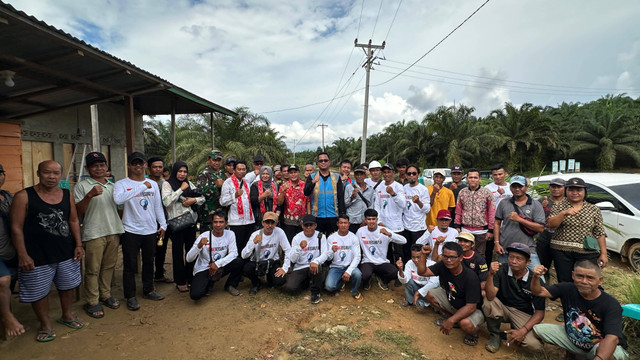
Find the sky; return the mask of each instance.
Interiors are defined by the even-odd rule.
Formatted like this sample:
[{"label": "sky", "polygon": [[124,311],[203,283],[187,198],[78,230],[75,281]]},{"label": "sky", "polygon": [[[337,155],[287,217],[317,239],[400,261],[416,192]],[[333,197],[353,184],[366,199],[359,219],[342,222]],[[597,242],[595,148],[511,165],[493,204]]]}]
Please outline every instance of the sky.
[{"label": "sky", "polygon": [[[364,109],[365,78],[363,49],[353,47],[355,38],[359,43],[386,44],[371,70],[367,133],[371,135],[398,121],[422,120],[426,114],[440,107],[462,104],[475,108],[474,116],[485,116],[509,102],[517,106],[526,102],[544,106],[555,106],[563,102],[585,103],[609,94],[625,93],[635,98],[640,96],[640,3],[635,0],[599,1],[577,0],[491,0],[439,45],[432,48],[479,8],[486,0],[257,0],[84,0],[8,0],[12,6],[193,93],[230,109],[246,105],[253,113],[264,114],[292,150],[313,149],[321,146],[323,125],[326,145],[341,137],[361,138]],[[423,57],[400,76],[395,75]]]}]

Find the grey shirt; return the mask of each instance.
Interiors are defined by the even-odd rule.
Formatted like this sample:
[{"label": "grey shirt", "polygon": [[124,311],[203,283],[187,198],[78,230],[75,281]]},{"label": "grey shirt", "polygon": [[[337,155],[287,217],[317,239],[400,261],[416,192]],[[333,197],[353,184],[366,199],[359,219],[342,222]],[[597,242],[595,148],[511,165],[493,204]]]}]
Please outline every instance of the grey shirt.
[{"label": "grey shirt", "polygon": [[[355,224],[361,224],[364,220],[364,214],[365,210],[372,208],[375,194],[373,187],[365,183],[365,188],[364,192],[355,182],[347,185],[344,192],[345,200],[346,213],[349,218],[350,223]],[[355,185],[363,196],[368,201],[369,205],[367,206],[361,197],[357,194],[352,200],[352,195]]]},{"label": "grey shirt", "polygon": [[[520,229],[520,224],[509,219],[510,212],[518,212],[534,222],[545,225],[545,216],[544,211],[541,205],[538,201],[533,201],[529,195],[527,195],[527,202],[522,206],[518,206],[513,197],[507,198],[499,203],[495,215],[495,220],[501,220],[500,231],[500,245],[505,248],[516,242],[522,243],[528,245],[532,251],[535,251],[536,246],[532,235],[529,235]],[[519,207],[519,211],[516,211],[515,207]]]}]

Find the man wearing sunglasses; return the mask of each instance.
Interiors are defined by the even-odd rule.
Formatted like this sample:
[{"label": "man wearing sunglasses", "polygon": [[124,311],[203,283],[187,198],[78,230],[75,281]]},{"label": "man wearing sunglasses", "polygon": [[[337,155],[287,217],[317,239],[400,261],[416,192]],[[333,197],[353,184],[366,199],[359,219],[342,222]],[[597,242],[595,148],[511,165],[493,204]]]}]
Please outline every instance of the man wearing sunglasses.
[{"label": "man wearing sunglasses", "polygon": [[319,170],[311,174],[306,180],[304,190],[304,195],[311,197],[311,207],[312,213],[316,218],[317,230],[327,236],[337,230],[338,214],[345,214],[344,191],[344,187],[340,180],[340,174],[330,172],[330,161],[329,156],[325,151],[318,154],[317,162]]},{"label": "man wearing sunglasses", "polygon": [[255,180],[259,178],[258,173],[259,175],[260,170],[264,164],[265,160],[263,156],[259,155],[258,155],[253,158],[253,171],[246,174],[244,178],[247,183],[247,184],[251,185]]}]

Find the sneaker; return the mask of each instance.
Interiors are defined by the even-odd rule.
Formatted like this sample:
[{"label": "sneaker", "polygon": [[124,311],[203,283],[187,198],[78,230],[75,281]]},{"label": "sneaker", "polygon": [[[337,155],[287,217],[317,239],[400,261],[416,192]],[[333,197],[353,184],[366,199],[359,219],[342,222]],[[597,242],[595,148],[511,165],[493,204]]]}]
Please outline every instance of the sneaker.
[{"label": "sneaker", "polygon": [[227,289],[228,292],[233,296],[239,296],[240,294],[240,293],[235,287],[231,286],[230,285]]},{"label": "sneaker", "polygon": [[364,299],[363,295],[359,292],[355,295],[352,295],[353,298],[358,302],[362,302]]},{"label": "sneaker", "polygon": [[158,293],[155,290],[143,295],[143,298],[155,301],[159,301],[164,299],[166,297]]},{"label": "sneaker", "polygon": [[140,306],[136,298],[134,297],[127,299],[127,308],[132,311],[136,311],[140,309]]},{"label": "sneaker", "polygon": [[259,289],[258,287],[252,287],[249,291],[249,295],[256,295],[258,293]]},{"label": "sneaker", "polygon": [[312,304],[316,304],[320,302],[321,300],[321,296],[318,292],[318,294],[312,294],[310,301]]},{"label": "sneaker", "polygon": [[381,278],[377,278],[377,282],[379,287],[384,291],[388,291],[389,289],[388,285],[386,283],[385,284]]},{"label": "sneaker", "polygon": [[370,290],[371,286],[371,279],[369,279],[369,281],[364,285],[363,289],[366,291]]}]

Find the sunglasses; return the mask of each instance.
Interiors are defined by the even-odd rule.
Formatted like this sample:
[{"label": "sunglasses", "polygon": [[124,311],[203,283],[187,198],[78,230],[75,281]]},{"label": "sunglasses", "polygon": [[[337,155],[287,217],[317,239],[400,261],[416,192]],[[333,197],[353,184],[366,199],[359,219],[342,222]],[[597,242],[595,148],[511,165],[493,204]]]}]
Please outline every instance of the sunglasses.
[{"label": "sunglasses", "polygon": [[318,159],[319,164],[320,163],[329,162],[329,159]]},{"label": "sunglasses", "polygon": [[417,172],[406,172],[407,175],[412,176],[416,175],[419,173]]}]

